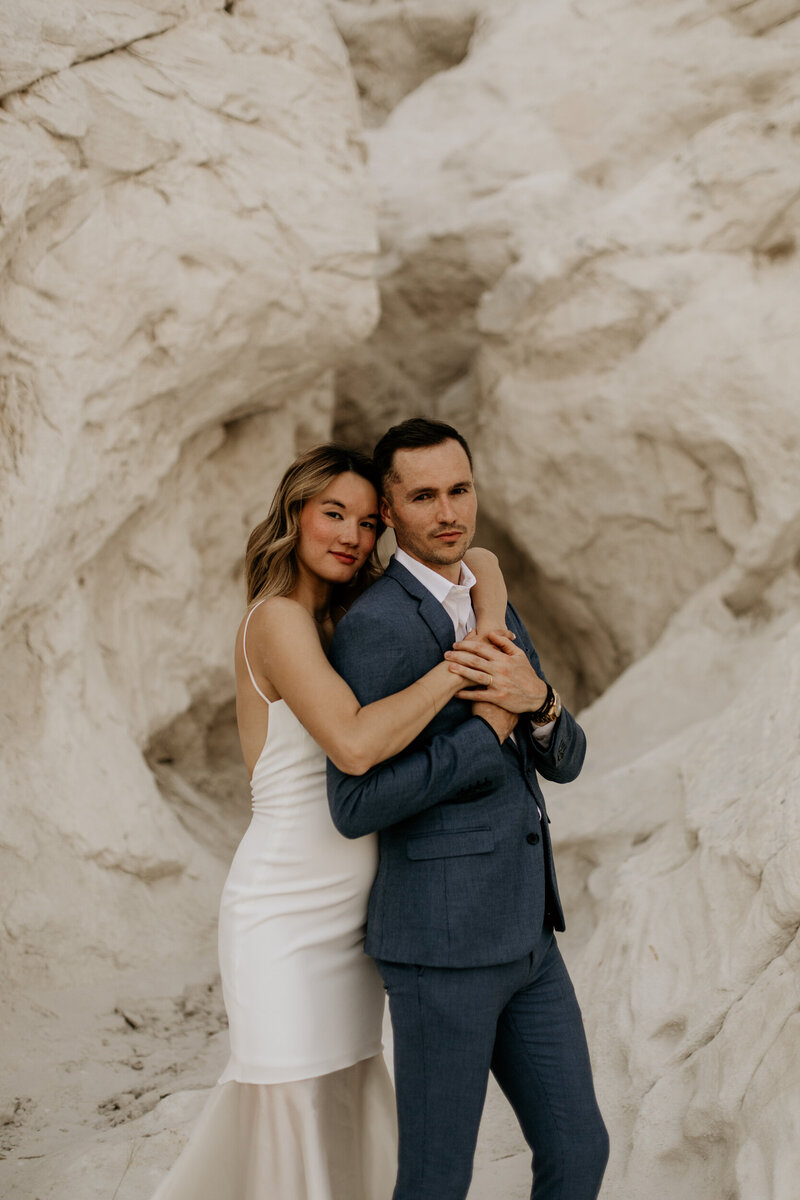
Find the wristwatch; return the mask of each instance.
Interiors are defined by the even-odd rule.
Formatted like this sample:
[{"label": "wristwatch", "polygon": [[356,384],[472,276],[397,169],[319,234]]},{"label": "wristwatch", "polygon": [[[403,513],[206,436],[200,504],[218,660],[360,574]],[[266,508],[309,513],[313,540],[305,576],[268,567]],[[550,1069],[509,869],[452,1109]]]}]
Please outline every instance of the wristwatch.
[{"label": "wristwatch", "polygon": [[562,708],[561,699],[548,682],[546,697],[540,708],[528,714],[533,726],[543,726],[558,719]]}]

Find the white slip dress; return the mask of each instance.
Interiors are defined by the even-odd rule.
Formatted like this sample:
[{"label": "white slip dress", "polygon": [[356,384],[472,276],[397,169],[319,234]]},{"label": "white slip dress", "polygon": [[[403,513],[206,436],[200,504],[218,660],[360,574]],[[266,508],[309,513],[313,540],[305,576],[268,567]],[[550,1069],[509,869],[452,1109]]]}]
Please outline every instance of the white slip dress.
[{"label": "white slip dress", "polygon": [[255,605],[244,624],[244,655],[251,682],[269,708],[267,737],[251,777],[253,818],[237,850],[222,893],[219,927],[219,956],[224,999],[229,1019],[230,1059],[193,1130],[188,1144],[152,1200],[390,1200],[396,1175],[396,1116],[394,1095],[382,1053],[381,1032],[385,996],[376,966],[363,952],[367,901],[377,865],[377,837],[346,839],[333,827],[327,803],[325,755],[284,701],[269,701],[256,683],[246,652],[247,627]]}]

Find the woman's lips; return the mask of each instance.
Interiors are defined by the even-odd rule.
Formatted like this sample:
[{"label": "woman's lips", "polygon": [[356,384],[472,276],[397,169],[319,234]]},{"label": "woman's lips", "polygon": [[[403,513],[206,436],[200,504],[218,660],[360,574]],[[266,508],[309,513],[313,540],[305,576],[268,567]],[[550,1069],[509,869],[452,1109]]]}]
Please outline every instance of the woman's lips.
[{"label": "woman's lips", "polygon": [[339,552],[331,552],[335,558],[336,558],[341,562],[347,565],[352,565],[356,560],[355,556]]}]

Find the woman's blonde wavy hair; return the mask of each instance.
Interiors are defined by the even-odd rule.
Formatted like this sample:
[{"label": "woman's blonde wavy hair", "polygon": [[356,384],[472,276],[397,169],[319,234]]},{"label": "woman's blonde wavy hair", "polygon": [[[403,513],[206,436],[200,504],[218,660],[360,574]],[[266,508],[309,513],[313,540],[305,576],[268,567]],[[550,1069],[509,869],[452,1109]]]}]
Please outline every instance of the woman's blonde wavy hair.
[{"label": "woman's blonde wavy hair", "polygon": [[[267,517],[253,529],[248,540],[245,562],[245,575],[248,607],[260,599],[289,594],[297,584],[298,572],[296,549],[300,533],[299,518],[304,504],[325,489],[332,480],[344,473],[351,472],[364,478],[379,491],[372,461],[367,455],[331,442],[311,448],[299,455],[285,473],[276,491]],[[367,561],[348,585],[336,589],[335,604],[345,606],[382,573],[375,548]],[[378,522],[376,541],[383,529],[382,523]]]}]

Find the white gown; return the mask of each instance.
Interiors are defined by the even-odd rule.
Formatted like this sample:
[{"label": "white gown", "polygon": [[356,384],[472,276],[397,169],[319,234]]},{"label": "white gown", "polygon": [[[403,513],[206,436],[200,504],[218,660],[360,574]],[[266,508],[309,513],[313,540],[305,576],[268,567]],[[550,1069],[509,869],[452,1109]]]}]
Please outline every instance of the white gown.
[{"label": "white gown", "polygon": [[251,777],[253,818],[238,848],[222,893],[219,929],[220,968],[230,1031],[231,1057],[193,1131],[189,1143],[152,1200],[390,1200],[396,1172],[396,1122],[394,1096],[380,1046],[384,993],[376,966],[363,952],[366,905],[377,864],[377,838],[344,839],[333,827],[327,804],[325,755],[283,700],[270,703],[256,685],[244,644],[245,659],[253,686],[270,706],[267,738]]}]

